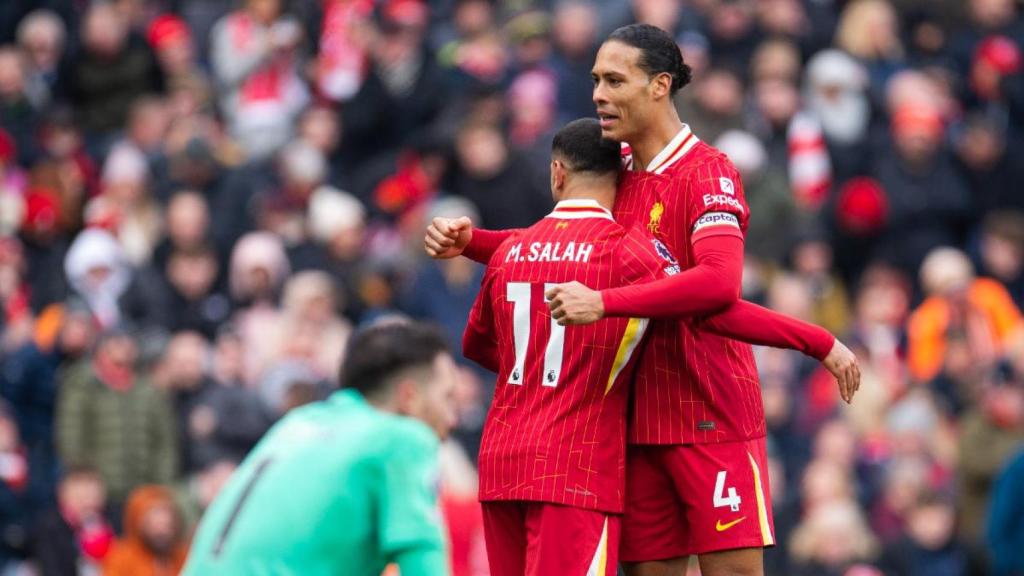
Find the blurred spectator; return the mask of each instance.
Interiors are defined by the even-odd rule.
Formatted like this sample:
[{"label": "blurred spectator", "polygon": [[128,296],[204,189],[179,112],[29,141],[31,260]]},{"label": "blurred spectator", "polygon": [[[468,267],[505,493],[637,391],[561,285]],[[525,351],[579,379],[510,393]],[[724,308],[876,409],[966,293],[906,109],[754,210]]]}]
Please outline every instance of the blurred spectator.
[{"label": "blurred spectator", "polygon": [[30,307],[30,286],[24,279],[25,264],[23,251],[17,239],[11,238],[0,238],[0,326],[5,330],[0,342],[0,353],[18,349],[30,339],[32,328],[32,317]]},{"label": "blurred spectator", "polygon": [[591,69],[598,39],[597,34],[599,16],[596,7],[591,3],[580,0],[568,0],[557,4],[553,15],[552,38],[554,52],[551,59],[551,66],[558,80],[557,90],[558,98],[558,125],[593,114]]},{"label": "blurred spectator", "polygon": [[313,247],[317,254],[314,262],[308,262],[308,267],[323,269],[331,275],[335,282],[338,312],[350,319],[358,320],[361,313],[361,303],[358,292],[358,277],[361,260],[365,257],[366,239],[366,208],[353,196],[343,191],[328,187],[321,187],[314,192],[310,199],[307,218]]},{"label": "blurred spectator", "polygon": [[25,16],[18,25],[17,35],[18,45],[24,54],[27,69],[26,78],[26,92],[34,108],[38,110],[45,109],[54,99],[61,63],[64,58],[67,44],[67,30],[65,24],[55,12],[41,7]]},{"label": "blurred spectator", "polygon": [[197,456],[193,454],[194,443],[191,423],[200,399],[212,384],[206,376],[210,359],[209,344],[196,332],[180,332],[173,335],[167,344],[152,374],[153,384],[170,398],[174,411],[181,469],[185,473],[192,473],[200,468]]},{"label": "blurred spectator", "polygon": [[204,386],[194,404],[187,421],[187,432],[191,445],[189,450],[202,470],[219,461],[241,461],[270,425],[270,415],[264,408],[256,392],[243,382],[243,350],[241,340],[229,329],[223,329],[215,341],[212,362],[209,372],[212,385]]},{"label": "blurred spectator", "polygon": [[193,110],[208,110],[212,105],[212,87],[209,79],[199,66],[192,34],[186,23],[178,17],[171,14],[164,14],[153,20],[149,25],[147,31],[147,40],[155,52],[160,66],[167,80],[168,93],[173,109],[180,111]]},{"label": "blurred spectator", "polygon": [[867,67],[870,84],[875,94],[879,95],[891,75],[901,67],[904,52],[900,36],[900,24],[897,12],[887,0],[856,0],[847,4],[840,15],[836,31],[835,42],[836,46],[856,58]]},{"label": "blurred spectator", "polygon": [[[978,44],[975,50],[968,78],[968,84],[974,99],[970,104],[991,116],[1002,117],[1011,120],[1019,120],[1024,112],[1020,109],[1024,102],[1024,93],[1021,83],[1024,78],[1020,75],[1024,61],[1018,42],[1008,36],[996,35],[986,38]],[[1016,127],[1020,136],[1020,128]]]},{"label": "blurred spectator", "polygon": [[170,576],[179,573],[184,565],[188,550],[182,519],[175,502],[173,492],[163,486],[150,485],[140,487],[132,492],[124,512],[124,536],[118,540],[104,561],[102,575],[107,576]]},{"label": "blurred spectator", "polygon": [[105,227],[114,232],[129,263],[136,266],[148,263],[161,233],[161,214],[149,190],[150,174],[149,164],[143,152],[132,144],[122,142],[113,147],[104,164],[101,178],[102,194],[85,206],[85,222]]},{"label": "blurred spectator", "polygon": [[281,0],[245,0],[240,8],[218,21],[211,32],[213,76],[221,91],[220,107],[228,122],[228,130],[253,159],[267,158],[290,139],[294,120],[308,100],[308,91],[299,78],[298,49],[303,40],[303,29],[295,19],[283,14]]},{"label": "blurred spectator", "polygon": [[537,180],[532,178],[521,157],[510,150],[502,135],[496,127],[470,124],[461,128],[456,141],[456,152],[459,170],[452,188],[452,192],[469,200],[478,207],[481,217],[480,226],[499,229],[526,227],[545,215],[552,207],[550,191],[540,187]]},{"label": "blurred spectator", "polygon": [[926,382],[938,375],[945,363],[950,361],[952,352],[949,348],[962,343],[972,365],[982,363],[984,368],[993,366],[1012,339],[1020,337],[1022,328],[1021,314],[1004,287],[995,280],[975,277],[973,266],[965,254],[953,248],[939,248],[930,253],[921,268],[921,282],[928,297],[910,316],[908,328],[908,361],[912,376],[919,381]]},{"label": "blurred spectator", "polygon": [[73,294],[86,303],[100,327],[106,329],[122,323],[135,323],[140,326],[162,326],[168,324],[164,317],[172,312],[167,309],[156,279],[146,271],[133,271],[126,262],[120,247],[111,233],[92,227],[79,234],[68,251],[64,264],[64,269]]},{"label": "blurred spectator", "polygon": [[0,567],[9,567],[26,553],[27,533],[33,507],[41,502],[32,502],[29,484],[34,472],[30,467],[28,450],[21,437],[15,416],[7,404],[0,404]]},{"label": "blurred spectator", "polygon": [[[0,129],[5,130],[12,140],[4,146],[6,155],[23,163],[32,158],[33,144],[33,128],[38,119],[38,112],[31,103],[27,90],[25,61],[22,55],[12,47],[0,46]],[[13,152],[17,152],[18,156],[14,156]]]},{"label": "blurred spectator", "polygon": [[154,249],[153,260],[155,266],[162,269],[166,266],[170,253],[176,249],[186,251],[202,248],[211,239],[209,206],[205,197],[199,192],[188,190],[180,190],[171,196],[164,211],[163,236],[161,243]]},{"label": "blurred spectator", "polygon": [[1018,308],[1024,305],[1024,214],[1013,211],[993,213],[982,221],[980,244],[979,267],[982,274],[999,281],[1006,288]]},{"label": "blurred spectator", "polygon": [[753,135],[743,131],[726,131],[714,142],[714,146],[727,155],[741,175],[750,211],[750,220],[746,234],[746,253],[767,261],[776,262],[782,261],[789,246],[789,238],[786,232],[796,227],[799,217],[784,173],[769,163],[764,145]]},{"label": "blurred spectator", "polygon": [[164,88],[164,79],[154,54],[142,38],[131,31],[129,24],[112,4],[94,3],[84,14],[81,33],[81,47],[72,57],[62,75],[62,93],[80,114],[81,124],[91,142],[90,149],[98,156],[104,155],[113,135],[124,126],[133,102],[143,95],[162,92]]},{"label": "blurred spectator", "polygon": [[1024,541],[1024,528],[1019,519],[1024,516],[1024,451],[1018,451],[1017,455],[1010,459],[994,484],[986,530],[988,546],[992,556],[992,572],[994,576],[1013,576],[1024,574],[1024,558],[1020,554]]},{"label": "blurred spectator", "polygon": [[849,321],[849,301],[846,290],[839,278],[831,272],[833,268],[833,255],[831,246],[825,241],[824,235],[809,229],[795,242],[790,254],[791,265],[799,280],[804,283],[811,299],[811,321],[826,328],[832,333],[843,334],[847,332]]},{"label": "blurred spectator", "polygon": [[958,158],[963,166],[965,175],[976,210],[984,215],[1006,209],[1024,212],[1024,199],[1016,191],[1015,183],[1024,180],[1024,147],[1010,144],[1008,130],[991,119],[976,115],[968,118],[962,132],[956,142]]},{"label": "blurred spectator", "polygon": [[327,380],[332,381],[336,380],[351,328],[347,322],[338,317],[336,310],[333,279],[325,272],[311,270],[297,273],[289,279],[284,288],[280,312],[275,316],[266,318],[266,325],[260,327],[250,326],[256,337],[246,343],[255,375],[264,373],[278,364],[287,361],[298,361],[310,369],[314,381]]},{"label": "blurred spectator", "polygon": [[859,563],[872,561],[877,555],[878,544],[868,528],[854,501],[841,499],[826,503],[810,512],[793,533],[790,544],[791,554],[795,562],[794,570],[790,574],[802,576],[840,576],[847,574],[847,570]]},{"label": "blurred spectator", "polygon": [[350,162],[355,163],[399,147],[407,135],[418,127],[429,125],[438,115],[445,104],[445,92],[442,74],[425,42],[429,11],[428,3],[418,0],[389,0],[380,3],[377,17],[378,33],[369,45],[370,68],[363,84],[355,95],[341,110],[346,136],[342,146]]},{"label": "blurred spectator", "polygon": [[57,504],[41,513],[34,524],[31,537],[30,556],[41,576],[64,576],[78,574],[97,573],[100,564],[109,552],[116,536],[103,514],[106,503],[106,495],[101,476],[95,469],[81,466],[71,466],[65,472],[60,482],[57,495]]},{"label": "blurred spectator", "polygon": [[182,522],[186,539],[190,539],[202,515],[215,498],[237,468],[237,462],[232,460],[218,460],[206,465],[195,473],[186,476],[184,480],[175,487],[175,501],[182,518]]},{"label": "blurred spectator", "polygon": [[167,331],[172,332],[191,330],[198,332],[206,338],[213,338],[219,326],[229,319],[231,312],[231,304],[227,296],[219,291],[216,283],[220,272],[217,256],[213,250],[205,245],[194,248],[175,248],[168,257],[164,273],[166,280],[169,304],[176,313],[168,317],[170,323],[162,327]]},{"label": "blurred spectator", "polygon": [[816,54],[807,64],[806,79],[806,103],[808,112],[818,124],[827,146],[832,167],[832,178],[837,182],[842,182],[866,170],[871,149],[868,137],[872,118],[872,107],[868,92],[869,86],[867,72],[861,64],[847,54],[837,50],[826,50]]},{"label": "blurred spectator", "polygon": [[29,479],[32,497],[37,504],[51,501],[56,485],[59,466],[54,439],[55,410],[59,389],[59,371],[73,364],[85,355],[92,346],[96,329],[90,312],[79,303],[69,303],[55,313],[59,318],[56,322],[59,326],[53,342],[31,342],[5,358],[0,375],[0,393],[13,409],[21,436],[25,444],[32,474]]},{"label": "blurred spectator", "polygon": [[945,128],[939,110],[906,102],[893,112],[892,122],[893,150],[878,157],[871,171],[887,194],[889,208],[888,225],[879,248],[881,255],[908,273],[915,271],[930,250],[939,246],[957,245],[963,236],[964,224],[970,209],[968,190],[943,142]]},{"label": "blurred spectator", "polygon": [[178,450],[172,406],[164,393],[153,388],[146,377],[138,373],[136,366],[138,346],[130,334],[119,330],[109,330],[101,337],[93,358],[80,362],[66,372],[61,383],[57,406],[56,431],[58,451],[66,465],[87,465],[95,467],[102,475],[115,515],[133,488],[149,482],[170,483],[178,472]]},{"label": "blurred spectator", "polygon": [[965,576],[969,573],[969,561],[967,549],[955,539],[955,509],[949,499],[933,492],[926,492],[919,497],[907,514],[907,526],[906,537],[885,549],[880,563],[890,576],[913,576],[921,574],[940,576]]},{"label": "blurred spectator", "polygon": [[983,540],[985,518],[990,508],[993,484],[1003,465],[1018,449],[1024,441],[1024,386],[1017,375],[1016,380],[997,386],[992,386],[985,390],[974,408],[969,409],[960,421],[958,480],[958,510],[960,534],[968,545],[975,546]]},{"label": "blurred spectator", "polygon": [[[442,326],[452,350],[459,350],[462,334],[483,275],[483,267],[468,259],[457,258],[446,260],[424,260],[413,273],[400,300],[400,307],[412,317]],[[435,217],[455,218],[465,216],[474,221],[480,220],[472,204],[461,198],[448,197],[437,201],[429,208],[424,221],[429,222]]]},{"label": "blurred spectator", "polygon": [[706,71],[695,82],[692,88],[680,92],[677,101],[680,116],[694,131],[709,141],[713,141],[729,130],[737,130],[743,127],[743,102],[744,91],[742,80],[737,73],[727,68],[713,68]]}]

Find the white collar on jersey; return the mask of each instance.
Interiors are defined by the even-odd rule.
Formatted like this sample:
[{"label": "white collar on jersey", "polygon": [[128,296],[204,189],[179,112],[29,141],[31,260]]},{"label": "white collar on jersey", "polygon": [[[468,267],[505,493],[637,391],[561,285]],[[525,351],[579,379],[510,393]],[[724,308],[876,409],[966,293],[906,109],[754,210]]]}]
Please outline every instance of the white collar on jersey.
[{"label": "white collar on jersey", "polygon": [[[660,174],[684,156],[696,145],[699,140],[687,124],[683,124],[681,129],[665,147],[652,159],[646,168],[646,171]],[[626,169],[635,169],[631,152],[624,159],[624,165]],[[628,148],[628,144],[622,143],[623,148]]]},{"label": "white collar on jersey", "polygon": [[569,199],[558,202],[553,211],[546,217],[561,219],[603,218],[609,220],[614,221],[611,212],[599,204],[596,200],[590,199]]}]

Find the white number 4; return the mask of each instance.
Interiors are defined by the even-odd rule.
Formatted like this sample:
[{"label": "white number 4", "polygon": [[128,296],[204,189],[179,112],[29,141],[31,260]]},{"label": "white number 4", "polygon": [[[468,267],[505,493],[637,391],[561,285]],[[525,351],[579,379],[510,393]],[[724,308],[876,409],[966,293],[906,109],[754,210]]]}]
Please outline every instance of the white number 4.
[{"label": "white number 4", "polygon": [[728,497],[725,494],[726,471],[719,471],[717,476],[713,500],[714,508],[729,506],[732,511],[738,512],[741,503],[741,499],[737,493],[735,487],[728,487]]}]

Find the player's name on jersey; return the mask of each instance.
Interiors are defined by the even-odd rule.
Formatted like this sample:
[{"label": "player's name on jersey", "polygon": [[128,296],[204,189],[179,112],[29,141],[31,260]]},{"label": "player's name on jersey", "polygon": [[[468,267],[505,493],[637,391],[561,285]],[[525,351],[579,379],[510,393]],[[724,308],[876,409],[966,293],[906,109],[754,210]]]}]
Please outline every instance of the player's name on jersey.
[{"label": "player's name on jersey", "polygon": [[593,250],[593,244],[585,243],[568,242],[563,245],[561,242],[532,242],[524,249],[523,243],[514,244],[506,253],[505,262],[563,262],[588,263]]}]

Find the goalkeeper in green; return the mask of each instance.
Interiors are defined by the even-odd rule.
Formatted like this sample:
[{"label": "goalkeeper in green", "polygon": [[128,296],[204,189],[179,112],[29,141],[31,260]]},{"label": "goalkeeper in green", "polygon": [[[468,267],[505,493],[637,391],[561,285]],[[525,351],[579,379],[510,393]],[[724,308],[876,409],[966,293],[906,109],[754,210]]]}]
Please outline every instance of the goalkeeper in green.
[{"label": "goalkeeper in green", "polygon": [[326,575],[379,576],[387,564],[397,564],[403,576],[438,576],[450,573],[438,502],[437,446],[454,422],[453,397],[456,369],[442,336],[426,326],[410,323],[396,323],[367,328],[352,337],[340,377],[341,389],[325,401],[295,409],[271,429],[250,454],[206,512],[198,528],[184,572],[185,576],[215,575]]}]

